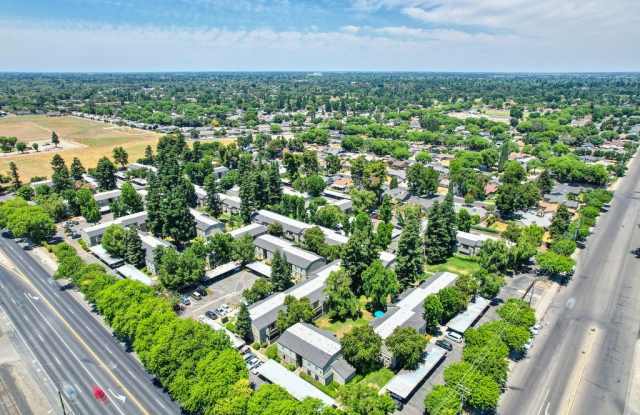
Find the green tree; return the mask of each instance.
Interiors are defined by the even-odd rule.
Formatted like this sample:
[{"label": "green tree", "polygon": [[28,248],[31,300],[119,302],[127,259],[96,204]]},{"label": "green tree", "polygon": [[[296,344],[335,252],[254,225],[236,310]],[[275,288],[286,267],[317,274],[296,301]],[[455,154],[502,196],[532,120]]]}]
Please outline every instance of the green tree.
[{"label": "green tree", "polygon": [[328,205],[320,207],[313,216],[313,221],[317,224],[328,228],[335,229],[344,221],[345,217],[344,213],[337,206],[333,205]]},{"label": "green tree", "polygon": [[233,251],[234,255],[234,259],[238,260],[244,265],[253,262],[255,258],[255,249],[254,245],[253,240],[250,235],[246,235],[234,241]]},{"label": "green tree", "polygon": [[472,224],[472,219],[467,209],[461,208],[463,209],[460,209],[457,215],[457,226],[458,230],[465,232],[470,232]]},{"label": "green tree", "polygon": [[536,182],[538,187],[543,194],[549,194],[552,190],[554,185],[554,181],[549,171],[545,169],[540,174]]},{"label": "green tree", "polygon": [[410,369],[416,369],[422,360],[424,350],[427,344],[426,338],[411,327],[403,328],[399,327],[385,340],[385,344],[394,356],[396,367]]},{"label": "green tree", "polygon": [[279,169],[279,165],[277,161],[272,161],[269,170],[268,185],[269,205],[275,205],[281,202],[282,196],[282,184]]},{"label": "green tree", "polygon": [[536,262],[541,271],[554,276],[563,275],[567,278],[572,273],[575,266],[575,262],[572,258],[557,254],[556,252],[551,250],[536,254]]},{"label": "green tree", "polygon": [[145,253],[143,249],[142,242],[140,238],[136,229],[132,227],[132,228],[127,229],[126,238],[126,247],[124,257],[125,261],[130,264],[136,267],[143,267],[145,260]]},{"label": "green tree", "polygon": [[114,224],[106,228],[101,240],[101,244],[108,253],[114,256],[122,258],[126,255],[126,248],[127,230],[120,225]]},{"label": "green tree", "polygon": [[126,209],[127,214],[131,214],[143,211],[144,209],[144,204],[141,196],[136,191],[131,183],[125,182],[121,188],[120,201]]},{"label": "green tree", "polygon": [[280,310],[277,317],[276,324],[277,329],[282,333],[288,328],[297,323],[302,322],[311,323],[314,316],[314,312],[311,306],[308,298],[295,299],[295,297],[288,295],[284,299],[285,310]]},{"label": "green tree", "polygon": [[241,303],[237,317],[235,326],[238,334],[246,341],[250,341],[252,336],[251,327],[251,320],[248,309],[247,305],[245,303]]},{"label": "green tree", "polygon": [[339,389],[338,394],[338,398],[343,404],[347,406],[349,415],[385,415],[393,413],[397,408],[392,398],[385,394],[380,395],[377,390],[362,382],[352,382]]},{"label": "green tree", "polygon": [[57,147],[60,142],[59,138],[56,132],[54,131],[52,131],[51,136],[51,143],[54,144],[55,147]]},{"label": "green tree", "polygon": [[528,328],[532,327],[536,321],[534,310],[524,301],[520,299],[508,299],[503,305],[498,308],[497,312],[500,317],[506,321],[517,326]]},{"label": "green tree", "polygon": [[452,201],[446,202],[451,197],[447,195],[447,199],[441,204],[437,202],[433,205],[429,212],[428,221],[425,237],[425,252],[428,263],[432,264],[445,262],[447,258],[453,255],[457,243],[456,234],[456,219]]},{"label": "green tree", "polygon": [[83,174],[85,174],[86,170],[82,164],[79,158],[75,157],[74,157],[70,168],[70,172],[71,178],[72,178],[77,181],[79,181],[83,179]]},{"label": "green tree", "polygon": [[326,184],[324,180],[321,176],[317,174],[313,174],[305,178],[305,188],[308,193],[313,197],[317,197],[321,195],[325,188]]},{"label": "green tree", "polygon": [[243,291],[242,296],[246,300],[248,304],[252,304],[263,299],[267,297],[273,293],[273,286],[267,279],[259,278],[253,283],[252,287]]},{"label": "green tree", "polygon": [[341,162],[340,158],[336,155],[332,154],[328,154],[325,158],[325,169],[328,175],[333,175],[337,173],[341,170]]},{"label": "green tree", "polygon": [[35,192],[31,186],[29,185],[22,185],[21,187],[16,190],[16,195],[21,198],[28,201],[32,200],[35,194]]},{"label": "green tree", "polygon": [[478,253],[478,260],[481,266],[489,272],[506,272],[509,265],[509,249],[504,241],[499,240],[487,239],[482,245]]},{"label": "green tree", "polygon": [[173,239],[177,246],[181,247],[196,236],[196,227],[195,220],[191,214],[185,199],[184,195],[179,192],[174,192],[166,195],[161,202],[162,235]]},{"label": "green tree", "polygon": [[446,385],[454,390],[463,391],[465,404],[468,408],[477,410],[482,412],[494,410],[497,405],[500,394],[500,387],[492,378],[480,372],[469,363],[464,361],[459,363],[454,363],[445,369],[444,376]]},{"label": "green tree", "polygon": [[391,199],[389,195],[384,195],[380,206],[378,211],[380,220],[385,223],[390,224],[392,220],[393,211],[391,204]]},{"label": "green tree", "polygon": [[53,171],[52,176],[52,186],[55,192],[61,192],[72,187],[68,169],[63,158],[58,154],[53,156],[51,162],[51,166]]},{"label": "green tree", "polygon": [[462,406],[459,392],[449,386],[443,385],[435,385],[431,392],[425,397],[425,406],[426,412],[430,415],[458,415]]},{"label": "green tree", "polygon": [[382,340],[369,325],[355,327],[341,339],[342,353],[345,358],[359,373],[364,374],[376,369],[380,366],[380,353],[382,345]]},{"label": "green tree", "polygon": [[302,245],[304,249],[308,250],[317,254],[320,254],[323,250],[325,246],[325,236],[322,230],[319,227],[315,226],[314,227],[306,229],[303,234],[303,238]]},{"label": "green tree", "polygon": [[400,291],[400,286],[395,273],[392,269],[386,269],[380,260],[376,259],[372,263],[362,274],[363,290],[364,295],[368,297],[374,310],[382,310],[386,309],[388,298],[393,297]]},{"label": "green tree", "polygon": [[285,257],[278,251],[276,251],[271,258],[271,280],[275,290],[278,291],[284,291],[293,285],[291,265],[287,262]]},{"label": "green tree", "polygon": [[414,283],[422,273],[424,264],[423,247],[423,242],[420,233],[420,225],[418,217],[411,213],[407,218],[398,243],[395,271],[401,286],[406,287]]},{"label": "green tree", "polygon": [[354,229],[349,239],[344,248],[342,258],[342,265],[352,281],[352,289],[355,294],[359,294],[362,289],[362,274],[373,261],[374,259],[378,258],[378,251],[373,239],[372,225],[369,218],[366,214],[362,213],[357,215],[354,224]]},{"label": "green tree", "polygon": [[473,274],[473,278],[478,281],[479,286],[478,293],[482,296],[486,298],[494,298],[499,292],[499,291],[504,284],[504,278],[499,274],[489,273],[486,269],[482,268]]},{"label": "green tree", "polygon": [[219,195],[220,191],[216,178],[214,174],[209,174],[205,179],[204,184],[204,188],[207,194],[206,201],[206,205],[207,211],[215,217],[221,216],[222,212],[222,206]]},{"label": "green tree", "polygon": [[436,333],[440,324],[443,319],[444,312],[444,308],[441,302],[438,294],[431,294],[426,297],[423,305],[424,309],[424,313],[423,316],[426,323],[426,330],[431,333]]},{"label": "green tree", "polygon": [[407,179],[409,187],[409,190],[412,194],[423,197],[427,197],[433,195],[437,191],[439,180],[439,173],[434,170],[433,168],[425,166],[420,163],[416,163],[407,168]]},{"label": "green tree", "polygon": [[93,175],[96,179],[98,183],[98,187],[103,191],[116,189],[116,179],[115,175],[116,171],[115,167],[111,161],[106,157],[102,157],[98,162],[97,166]]},{"label": "green tree", "polygon": [[99,208],[96,202],[92,193],[89,189],[79,189],[75,194],[75,199],[76,203],[79,208],[82,215],[89,223],[96,223],[100,220],[101,216]]},{"label": "green tree", "polygon": [[568,209],[563,203],[558,208],[553,217],[549,229],[551,236],[555,239],[563,237],[567,232],[569,228],[571,221],[571,214]]},{"label": "green tree", "polygon": [[15,190],[19,189],[22,184],[21,180],[20,179],[17,166],[12,160],[9,164],[9,171],[11,179],[11,183],[14,190]]},{"label": "green tree", "polygon": [[328,311],[328,316],[333,320],[344,321],[349,318],[356,319],[359,315],[359,305],[358,300],[351,290],[351,280],[348,275],[343,269],[339,269],[330,273],[324,291],[326,299],[324,304]]},{"label": "green tree", "polygon": [[463,293],[457,287],[446,287],[439,291],[438,296],[443,308],[442,321],[440,322],[445,323],[455,316],[466,309],[467,305],[467,300]]},{"label": "green tree", "polygon": [[113,159],[114,159],[116,163],[120,164],[121,168],[124,169],[128,163],[128,153],[123,147],[119,146],[114,148],[113,147],[112,153]]}]

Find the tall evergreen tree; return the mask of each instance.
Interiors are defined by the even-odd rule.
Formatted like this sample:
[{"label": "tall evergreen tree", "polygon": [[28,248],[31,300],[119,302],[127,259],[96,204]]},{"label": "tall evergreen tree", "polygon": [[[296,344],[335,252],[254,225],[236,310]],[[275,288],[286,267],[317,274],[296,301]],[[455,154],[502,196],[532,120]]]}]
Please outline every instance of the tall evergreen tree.
[{"label": "tall evergreen tree", "polygon": [[281,179],[279,171],[279,166],[277,161],[272,161],[269,171],[269,184],[268,182],[269,190],[269,205],[275,205],[281,202],[282,196],[282,186]]},{"label": "tall evergreen tree", "polygon": [[55,192],[61,192],[66,189],[70,189],[72,187],[68,169],[64,160],[58,153],[52,157],[51,165],[53,172],[52,176],[53,188]]},{"label": "tall evergreen tree", "polygon": [[429,211],[428,218],[428,222],[424,240],[425,246],[425,254],[428,263],[432,264],[445,262],[448,257],[448,232],[447,225],[441,204],[437,201]]},{"label": "tall evergreen tree", "polygon": [[125,261],[130,264],[136,267],[140,267],[144,265],[144,258],[145,254],[142,246],[142,242],[140,238],[136,229],[132,227],[128,228],[125,243],[126,250],[125,253]]},{"label": "tall evergreen tree", "polygon": [[115,175],[116,171],[115,167],[111,161],[106,157],[102,157],[98,162],[94,175],[98,183],[99,188],[103,191],[112,190],[116,188],[116,179]]},{"label": "tall evergreen tree", "polygon": [[153,149],[152,149],[151,145],[147,145],[145,149],[144,156],[140,161],[142,164],[149,165],[153,165],[155,160],[155,157],[153,153]]},{"label": "tall evergreen tree", "polygon": [[74,157],[70,168],[70,174],[73,179],[77,181],[82,180],[83,176],[86,172],[86,170],[79,159],[80,158]]},{"label": "tall evergreen tree", "polygon": [[179,192],[171,192],[166,194],[161,202],[162,235],[166,237],[170,237],[174,240],[178,247],[181,247],[196,236],[196,226],[195,221],[189,210],[189,208],[183,194]]},{"label": "tall evergreen tree", "polygon": [[549,227],[549,231],[553,239],[558,239],[563,237],[569,228],[571,221],[571,214],[568,209],[563,203],[558,208],[553,217],[551,223]]},{"label": "tall evergreen tree", "polygon": [[276,251],[273,255],[271,259],[271,281],[273,285],[275,291],[283,291],[287,289],[293,285],[291,273],[291,266],[280,252]]},{"label": "tall evergreen tree", "polygon": [[551,192],[553,188],[554,181],[547,169],[542,171],[537,180],[537,184],[539,189],[542,194],[546,194]]},{"label": "tall evergreen tree", "polygon": [[249,223],[251,215],[257,208],[256,193],[257,177],[258,173],[254,171],[245,173],[241,178],[239,195],[241,200],[241,204],[240,213],[245,223]]},{"label": "tall evergreen tree", "polygon": [[9,170],[11,179],[11,183],[14,190],[17,190],[21,185],[22,184],[19,176],[17,165],[12,160],[9,165]]},{"label": "tall evergreen tree", "polygon": [[161,209],[161,204],[163,196],[162,187],[158,176],[151,171],[148,177],[148,191],[145,199],[147,215],[146,224],[147,229],[156,236],[161,236],[162,234],[163,221]]},{"label": "tall evergreen tree", "polygon": [[215,175],[211,174],[206,177],[204,184],[204,188],[207,194],[206,203],[206,207],[209,213],[216,217],[220,216],[222,212],[222,206],[219,195],[220,191]]},{"label": "tall evergreen tree", "polygon": [[384,195],[381,205],[379,209],[379,216],[382,221],[388,224],[391,223],[392,219],[392,212],[391,199],[389,195]]},{"label": "tall evergreen tree", "polygon": [[60,142],[59,138],[56,132],[54,131],[52,131],[51,138],[51,143],[54,144],[55,147],[57,147]]},{"label": "tall evergreen tree", "polygon": [[357,294],[361,293],[362,287],[362,274],[373,261],[378,258],[378,251],[373,236],[373,232],[370,219],[364,212],[357,215],[353,225],[353,229],[349,239],[344,248],[342,258],[342,265],[352,281],[352,291]]},{"label": "tall evergreen tree", "polygon": [[509,139],[505,139],[500,148],[500,155],[498,163],[498,167],[499,171],[502,171],[506,162],[508,161],[510,153],[510,141]]},{"label": "tall evergreen tree", "polygon": [[420,223],[418,217],[412,212],[407,218],[398,245],[395,271],[399,281],[403,287],[409,286],[415,282],[422,273],[424,264],[423,242],[420,233]]},{"label": "tall evergreen tree", "polygon": [[250,316],[247,305],[243,302],[242,302],[239,309],[235,326],[237,334],[244,340],[248,342],[252,340],[251,321]]}]

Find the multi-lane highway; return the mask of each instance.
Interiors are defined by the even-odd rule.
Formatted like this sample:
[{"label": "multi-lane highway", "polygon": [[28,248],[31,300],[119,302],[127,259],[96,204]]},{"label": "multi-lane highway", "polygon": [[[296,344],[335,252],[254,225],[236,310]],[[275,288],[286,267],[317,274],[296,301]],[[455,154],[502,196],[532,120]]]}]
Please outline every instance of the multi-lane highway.
[{"label": "multi-lane highway", "polygon": [[[67,291],[61,291],[58,285],[44,268],[11,240],[0,236],[0,248],[14,265],[15,269],[0,268],[0,305],[5,311],[51,379],[60,389],[76,391],[67,400],[75,414],[159,415],[164,414],[180,414],[180,409],[162,390],[154,386],[149,376],[134,357],[125,351],[112,335],[81,305]],[[96,399],[93,392],[94,385],[99,387],[107,394],[107,399],[103,401]]]},{"label": "multi-lane highway", "polygon": [[640,325],[640,261],[630,252],[640,246],[640,161],[635,159],[616,192],[610,211],[602,215],[587,243],[587,248],[581,252],[573,280],[557,294],[543,321],[544,327],[527,358],[515,366],[509,378],[508,387],[499,407],[499,413],[511,415],[590,414],[598,415],[637,414],[632,407],[637,404],[631,390],[632,366]]}]

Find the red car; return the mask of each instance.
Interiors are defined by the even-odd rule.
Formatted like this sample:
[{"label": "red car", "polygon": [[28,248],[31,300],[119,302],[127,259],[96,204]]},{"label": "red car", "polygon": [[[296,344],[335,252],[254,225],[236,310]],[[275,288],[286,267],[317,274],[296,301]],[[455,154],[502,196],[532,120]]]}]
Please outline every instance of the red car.
[{"label": "red car", "polygon": [[95,398],[96,399],[100,401],[106,402],[108,398],[106,394],[103,389],[98,386],[93,386],[92,392]]}]

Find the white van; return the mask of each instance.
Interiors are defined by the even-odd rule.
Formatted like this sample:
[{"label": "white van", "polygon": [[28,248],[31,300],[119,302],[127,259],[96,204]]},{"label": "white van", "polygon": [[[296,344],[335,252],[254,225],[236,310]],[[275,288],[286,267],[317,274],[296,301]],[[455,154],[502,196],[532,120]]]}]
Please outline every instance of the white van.
[{"label": "white van", "polygon": [[463,339],[463,336],[460,334],[456,332],[452,331],[447,331],[446,336],[449,339],[457,343],[462,343]]}]

